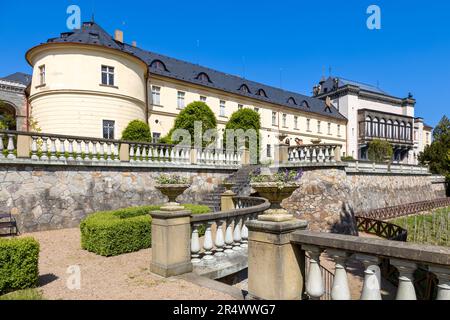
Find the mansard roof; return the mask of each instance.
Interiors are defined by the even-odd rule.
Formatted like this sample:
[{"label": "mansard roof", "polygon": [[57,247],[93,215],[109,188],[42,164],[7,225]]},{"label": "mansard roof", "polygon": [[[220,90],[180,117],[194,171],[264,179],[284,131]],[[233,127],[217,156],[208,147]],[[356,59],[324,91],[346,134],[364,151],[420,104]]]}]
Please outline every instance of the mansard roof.
[{"label": "mansard roof", "polygon": [[[323,100],[265,85],[260,83],[191,63],[180,60],[156,53],[148,51],[117,41],[97,24],[93,22],[87,22],[83,24],[81,29],[70,32],[63,33],[57,38],[48,39],[48,43],[78,43],[102,46],[118,50],[133,55],[147,63],[150,74],[158,75],[216,89],[239,95],[258,100],[285,106],[289,108],[314,113],[328,117],[344,120],[346,119],[335,107],[331,107],[331,112],[327,111],[326,105]],[[287,102],[292,96],[297,102],[306,101],[309,108],[291,104]],[[160,60],[166,68],[157,68],[151,67],[153,61]],[[203,81],[197,76],[201,73],[205,73],[211,81]],[[247,86],[250,92],[244,92],[240,89],[243,85]],[[257,94],[261,88],[267,96]]]}]

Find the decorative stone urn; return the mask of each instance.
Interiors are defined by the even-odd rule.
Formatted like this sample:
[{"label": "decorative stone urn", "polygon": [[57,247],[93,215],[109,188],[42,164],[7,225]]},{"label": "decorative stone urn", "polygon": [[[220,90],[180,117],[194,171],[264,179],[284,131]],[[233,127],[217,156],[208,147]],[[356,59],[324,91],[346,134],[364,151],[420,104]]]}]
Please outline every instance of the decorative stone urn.
[{"label": "decorative stone urn", "polygon": [[312,139],[311,142],[312,144],[317,145],[321,143],[323,141],[319,138],[317,139]]},{"label": "decorative stone urn", "polygon": [[176,202],[176,198],[182,194],[183,194],[185,190],[186,190],[191,186],[188,184],[160,184],[155,186],[159,191],[169,198],[169,203],[168,203],[161,208],[162,211],[179,211],[184,209],[184,207],[180,205],[180,204]]},{"label": "decorative stone urn", "polygon": [[223,182],[222,185],[225,187],[226,191],[231,191],[232,187],[236,184],[235,183],[226,181],[227,182]]},{"label": "decorative stone urn", "polygon": [[287,210],[283,209],[281,206],[281,202],[285,199],[290,197],[295,190],[299,188],[299,184],[294,182],[290,183],[286,183],[282,184],[274,182],[260,182],[256,183],[251,183],[252,188],[256,190],[262,197],[268,199],[271,204],[270,209],[264,212],[264,215],[261,215],[257,218],[261,221],[270,221],[279,222],[288,221],[293,219],[293,215],[288,214]]}]

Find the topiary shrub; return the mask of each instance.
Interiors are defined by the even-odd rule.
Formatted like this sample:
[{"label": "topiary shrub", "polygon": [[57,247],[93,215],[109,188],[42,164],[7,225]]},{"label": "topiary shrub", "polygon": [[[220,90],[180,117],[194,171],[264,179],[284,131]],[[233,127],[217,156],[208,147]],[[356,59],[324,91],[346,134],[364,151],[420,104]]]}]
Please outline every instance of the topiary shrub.
[{"label": "topiary shrub", "polygon": [[12,291],[36,287],[39,275],[38,267],[39,251],[39,244],[34,238],[17,238],[13,239],[0,239],[0,294],[4,294]]},{"label": "topiary shrub", "polygon": [[[231,115],[230,119],[226,125],[224,137],[224,144],[228,143],[227,142],[227,130],[235,130],[242,129],[244,132],[248,130],[252,129],[256,131],[257,143],[257,154],[252,153],[250,154],[252,162],[259,161],[260,151],[260,137],[261,121],[260,114],[257,112],[248,108],[244,108],[235,112]],[[248,149],[249,145],[248,139],[246,139],[245,145]],[[234,147],[237,148],[237,143],[236,138],[234,142]],[[254,158],[256,155],[256,159]]]},{"label": "topiary shrub", "polygon": [[152,140],[150,129],[149,125],[142,121],[138,120],[134,120],[129,123],[127,127],[123,130],[121,139],[126,141],[139,142],[151,142]]},{"label": "topiary shrub", "polygon": [[[126,253],[134,252],[151,247],[151,219],[150,212],[160,210],[160,206],[143,206],[112,211],[98,212],[90,215],[83,220],[80,225],[81,237],[81,245],[82,249],[95,253],[102,256],[115,256]],[[192,211],[193,214],[209,213],[211,210],[205,206],[186,204],[185,208]]]},{"label": "topiary shrub", "polygon": [[[217,129],[217,120],[213,111],[209,107],[206,103],[198,101],[191,103],[182,110],[175,119],[174,126],[170,131],[167,136],[161,139],[164,143],[168,143],[172,144],[180,142],[178,141],[174,141],[173,136],[173,132],[177,129],[182,129],[186,130],[190,133],[191,137],[191,145],[194,145],[194,136],[195,132],[194,130],[196,121],[200,121],[202,124],[202,129],[201,134],[203,138],[204,132],[210,129]],[[212,142],[203,141],[203,147]]]},{"label": "topiary shrub", "polygon": [[388,142],[384,140],[376,139],[375,139],[368,143],[368,156],[369,160],[376,162],[384,162],[391,159],[393,155],[393,150],[392,145]]}]

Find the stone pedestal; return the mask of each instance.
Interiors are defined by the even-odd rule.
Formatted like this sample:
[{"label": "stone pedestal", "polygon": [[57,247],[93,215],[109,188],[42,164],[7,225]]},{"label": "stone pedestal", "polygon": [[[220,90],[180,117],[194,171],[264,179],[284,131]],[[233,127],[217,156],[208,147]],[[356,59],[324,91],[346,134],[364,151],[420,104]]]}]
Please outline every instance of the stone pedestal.
[{"label": "stone pedestal", "polygon": [[31,148],[30,149],[31,143],[31,138],[30,136],[18,135],[17,138],[17,158],[30,158],[30,154]]},{"label": "stone pedestal", "polygon": [[250,297],[259,299],[276,300],[297,300],[301,299],[304,285],[304,255],[299,247],[291,244],[290,239],[290,234],[297,230],[303,230],[307,228],[307,222],[296,219],[282,222],[262,221],[251,220],[246,224],[249,230],[248,255],[248,288]]},{"label": "stone pedestal", "polygon": [[166,211],[154,211],[150,213],[152,217],[152,253],[151,272],[155,273],[164,277],[169,277],[191,272],[193,268],[191,261],[190,242],[190,221],[191,211],[187,210],[170,212]]},{"label": "stone pedestal", "polygon": [[235,209],[235,205],[233,199],[236,195],[233,191],[230,190],[226,190],[221,196],[221,211],[228,211],[233,210]]},{"label": "stone pedestal", "polygon": [[275,164],[284,164],[288,163],[288,157],[289,159],[288,150],[289,146],[287,144],[281,143],[277,145],[275,145],[275,149],[274,160]]}]

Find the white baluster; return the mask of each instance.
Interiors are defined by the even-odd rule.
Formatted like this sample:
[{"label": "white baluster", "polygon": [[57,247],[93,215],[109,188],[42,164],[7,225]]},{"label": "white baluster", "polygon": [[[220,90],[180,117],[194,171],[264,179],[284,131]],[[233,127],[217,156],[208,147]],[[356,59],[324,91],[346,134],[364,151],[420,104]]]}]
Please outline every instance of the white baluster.
[{"label": "white baluster", "polygon": [[196,224],[193,224],[192,228],[191,241],[191,258],[192,258],[191,262],[195,264],[195,263],[199,263],[201,261],[200,256],[200,245],[199,234],[198,229],[200,225]]},{"label": "white baluster", "polygon": [[130,144],[129,147],[129,154],[130,162],[134,162],[135,161],[134,156],[134,149],[135,145],[134,144]]},{"label": "white baluster", "polygon": [[108,162],[112,161],[112,156],[111,158],[112,152],[112,144],[111,142],[107,142],[107,160]]},{"label": "white baluster", "polygon": [[317,161],[320,162],[324,162],[324,158],[323,147],[318,147],[319,153],[318,151]]},{"label": "white baluster", "polygon": [[116,162],[120,162],[119,149],[119,143],[114,143],[114,161]]},{"label": "white baluster", "polygon": [[380,287],[380,271],[378,265],[379,260],[376,257],[363,255],[356,255],[356,258],[361,261],[364,265],[365,268],[364,275],[365,273],[363,287],[360,300],[382,300],[381,296]]},{"label": "white baluster", "polygon": [[66,160],[65,147],[65,143],[66,139],[62,138],[59,141],[59,154],[60,152],[59,159],[60,161],[64,161]]},{"label": "white baluster", "polygon": [[305,161],[309,163],[310,162],[312,162],[311,153],[311,149],[308,147],[304,148],[306,149],[306,152]]},{"label": "white baluster", "polygon": [[68,145],[68,150],[69,156],[67,160],[70,161],[74,161],[73,154],[74,151],[73,146],[74,139],[68,139],[69,144]]},{"label": "white baluster", "polygon": [[42,153],[41,160],[46,161],[48,160],[48,137],[42,137],[43,142],[42,149]]},{"label": "white baluster", "polygon": [[446,301],[450,301],[450,269],[441,267],[433,266],[429,266],[429,271],[435,274],[438,280],[436,301],[437,300]]},{"label": "white baluster", "polygon": [[223,226],[225,222],[224,220],[220,220],[216,221],[216,223],[217,228],[216,231],[215,243],[216,249],[215,256],[223,256],[225,255],[223,251],[224,251],[225,242],[224,239],[224,233]]},{"label": "white baluster", "polygon": [[301,162],[305,162],[305,149],[304,147],[300,147],[299,150],[299,161]]},{"label": "white baluster", "polygon": [[79,161],[83,161],[82,154],[82,145],[81,147],[82,140],[76,140],[77,144],[76,160]]},{"label": "white baluster", "polygon": [[198,149],[196,150],[197,154],[197,164],[201,164],[203,161],[202,157],[202,153],[201,150]]},{"label": "white baluster", "polygon": [[246,225],[246,223],[249,219],[249,217],[248,216],[244,216],[242,222],[241,239],[242,237],[241,246],[243,248],[247,248],[248,246],[248,229]]},{"label": "white baluster", "polygon": [[90,149],[90,141],[88,140],[84,140],[84,150],[85,156],[84,160],[86,161],[90,161],[91,160],[90,158],[91,154]]},{"label": "white baluster", "polygon": [[396,300],[415,300],[417,299],[414,287],[413,280],[413,272],[417,269],[417,265],[411,262],[394,259],[390,259],[390,264],[396,267],[399,273],[399,283],[396,296]]},{"label": "white baluster", "polygon": [[241,219],[240,217],[236,217],[234,220],[234,230],[233,237],[234,243],[233,250],[238,251],[242,250],[241,246],[241,238],[242,240],[241,233],[241,224],[240,226]]},{"label": "white baluster", "polygon": [[93,145],[92,154],[92,161],[96,162],[100,161],[98,159],[98,155],[97,146],[98,142],[96,141],[92,141],[92,147]]},{"label": "white baluster", "polygon": [[346,261],[349,255],[345,251],[337,250],[327,250],[327,254],[334,260],[335,264],[335,270],[333,283],[331,291],[331,296],[332,300],[351,300],[351,296],[349,288],[347,275],[345,267],[346,267]]},{"label": "white baluster", "polygon": [[53,137],[51,137],[50,140],[51,141],[50,146],[50,160],[55,161],[59,160],[58,159],[56,155],[56,142],[57,138]]},{"label": "white baluster", "polygon": [[153,152],[154,148],[154,147],[150,145],[148,149],[148,160],[151,164],[152,163],[154,162],[153,158],[154,150]]},{"label": "white baluster", "polygon": [[163,147],[160,147],[159,150],[157,162],[160,162],[158,163],[165,161],[163,160],[164,158]]},{"label": "white baluster", "polygon": [[[39,138],[36,136],[32,136],[31,153],[31,159],[35,161],[38,160],[39,160],[39,158],[37,154],[37,142]],[[0,139],[0,159],[3,155],[3,145],[2,136]]]},{"label": "white baluster", "polygon": [[321,252],[320,248],[313,246],[308,246],[306,245],[301,248],[308,254],[309,258],[309,267],[307,275],[306,284],[306,293],[314,300],[319,300],[321,296],[325,293],[324,285],[321,271],[320,266],[320,256]]},{"label": "white baluster", "polygon": [[179,163],[178,159],[178,155],[179,151],[175,149],[177,148],[175,147],[173,147],[170,152],[170,157],[171,163],[177,164]]},{"label": "white baluster", "polygon": [[141,145],[138,144],[137,146],[136,153],[136,160],[137,162],[141,162]]},{"label": "white baluster", "polygon": [[214,259],[212,251],[213,247],[212,231],[211,230],[212,224],[215,222],[207,222],[206,225],[206,229],[204,238],[203,249],[205,250],[203,259],[207,261],[209,260],[213,260]]},{"label": "white baluster", "polygon": [[106,159],[105,154],[106,156],[105,147],[105,142],[101,142],[99,143],[100,145],[100,151],[99,149],[100,157],[100,161],[106,161]]},{"label": "white baluster", "polygon": [[233,249],[233,229],[232,224],[233,220],[231,219],[227,219],[226,224],[225,243],[226,244],[225,247],[226,248],[224,252],[228,254],[234,253]]},{"label": "white baluster", "polygon": [[143,162],[147,162],[148,161],[147,158],[147,145],[143,145],[142,154],[142,160]]},{"label": "white baluster", "polygon": [[336,146],[332,146],[330,152],[330,162],[334,163],[335,162],[336,162],[335,158]]},{"label": "white baluster", "polygon": [[312,147],[312,153],[311,157],[312,157],[311,161],[314,162],[318,162],[317,151],[316,147]]},{"label": "white baluster", "polygon": [[325,149],[324,154],[324,162],[330,162],[330,157],[329,148],[330,150],[329,146],[327,146],[323,149]]}]

